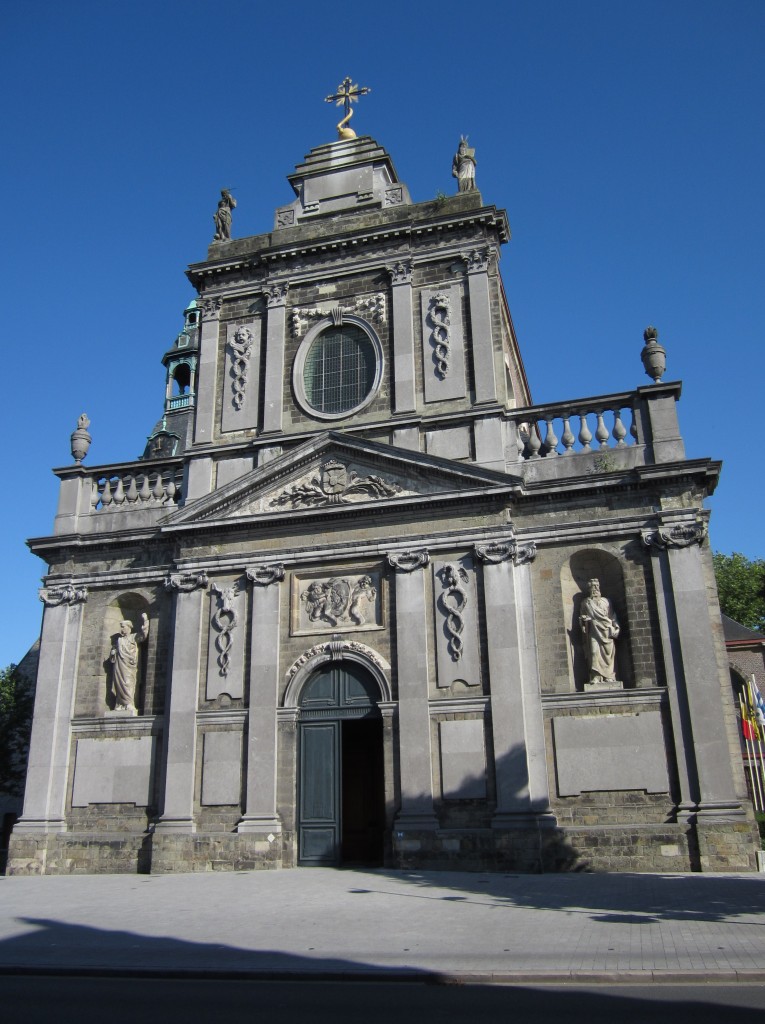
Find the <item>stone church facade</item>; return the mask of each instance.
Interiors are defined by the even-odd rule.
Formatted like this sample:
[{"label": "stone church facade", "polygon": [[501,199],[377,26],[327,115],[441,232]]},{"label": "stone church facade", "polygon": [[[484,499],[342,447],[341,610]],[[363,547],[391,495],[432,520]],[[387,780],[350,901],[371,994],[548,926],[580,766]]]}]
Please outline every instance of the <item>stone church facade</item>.
[{"label": "stone church facade", "polygon": [[11,873],[118,872],[265,868],[336,864],[512,870],[754,870],[756,833],[746,795],[702,500],[716,487],[719,463],[686,458],[676,412],[681,385],[661,382],[662,350],[650,328],[642,355],[652,383],[619,393],[533,406],[500,275],[500,250],[511,237],[505,212],[485,203],[468,175],[456,195],[414,204],[383,147],[363,136],[317,147],[289,177],[296,199],[276,210],[273,231],[239,240],[221,236],[187,273],[198,294],[185,313],[184,328],[165,356],[166,406],[140,460],[86,467],[87,419],[80,422],[78,461],[64,469],[53,533],[30,543],[47,565],[36,705],[23,813],[10,840]]}]

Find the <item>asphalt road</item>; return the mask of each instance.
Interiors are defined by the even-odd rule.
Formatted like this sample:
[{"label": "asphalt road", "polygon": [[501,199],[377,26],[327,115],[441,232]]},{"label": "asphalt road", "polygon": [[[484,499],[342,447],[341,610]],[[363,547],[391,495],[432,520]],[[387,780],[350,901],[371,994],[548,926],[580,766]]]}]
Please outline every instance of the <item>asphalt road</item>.
[{"label": "asphalt road", "polygon": [[167,1024],[216,1024],[260,1021],[303,1022],[314,1024],[422,1024],[523,1021],[580,1024],[688,1024],[758,1022],[765,1020],[765,985],[734,984],[656,985],[505,985],[440,985],[412,983],[196,980],[132,977],[0,976],[0,1002],[4,1020],[36,1024],[140,1024],[157,1021]]}]

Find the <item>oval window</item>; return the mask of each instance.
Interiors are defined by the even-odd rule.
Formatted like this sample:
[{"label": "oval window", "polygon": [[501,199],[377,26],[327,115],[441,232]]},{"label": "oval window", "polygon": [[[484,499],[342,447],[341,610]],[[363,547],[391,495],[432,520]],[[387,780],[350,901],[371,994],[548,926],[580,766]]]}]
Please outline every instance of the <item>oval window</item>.
[{"label": "oval window", "polygon": [[346,414],[363,404],[370,395],[377,381],[378,361],[375,346],[367,334],[357,326],[345,323],[341,326],[326,328],[313,340],[306,354],[303,369],[303,388],[306,404],[315,412],[329,416]]}]

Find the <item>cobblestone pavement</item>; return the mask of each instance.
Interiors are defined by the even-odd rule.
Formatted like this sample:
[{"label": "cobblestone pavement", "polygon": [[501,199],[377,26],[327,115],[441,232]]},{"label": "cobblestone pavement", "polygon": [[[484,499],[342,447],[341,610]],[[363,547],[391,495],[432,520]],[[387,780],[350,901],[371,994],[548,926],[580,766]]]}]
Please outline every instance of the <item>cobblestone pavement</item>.
[{"label": "cobblestone pavement", "polygon": [[36,970],[109,971],[247,975],[363,976],[367,974],[471,980],[571,979],[682,980],[691,974],[699,981],[765,981],[765,875],[712,875],[580,874],[536,875],[368,870],[299,869],[295,870],[147,876],[57,876],[0,878],[0,967],[2,971]]}]

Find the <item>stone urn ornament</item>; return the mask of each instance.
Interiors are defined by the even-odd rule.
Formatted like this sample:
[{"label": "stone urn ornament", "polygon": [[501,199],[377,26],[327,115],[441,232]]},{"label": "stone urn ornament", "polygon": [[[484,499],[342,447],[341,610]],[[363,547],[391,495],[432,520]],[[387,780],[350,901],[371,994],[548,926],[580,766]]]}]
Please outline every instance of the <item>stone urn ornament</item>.
[{"label": "stone urn ornament", "polygon": [[76,463],[80,464],[88,452],[92,439],[87,429],[90,425],[90,421],[86,413],[79,416],[77,427],[71,436],[71,453]]},{"label": "stone urn ornament", "polygon": [[666,368],[666,353],[664,348],[658,344],[658,330],[652,326],[648,326],[644,332],[645,345],[641,352],[641,358],[647,375],[653,379],[654,383],[660,383]]}]

